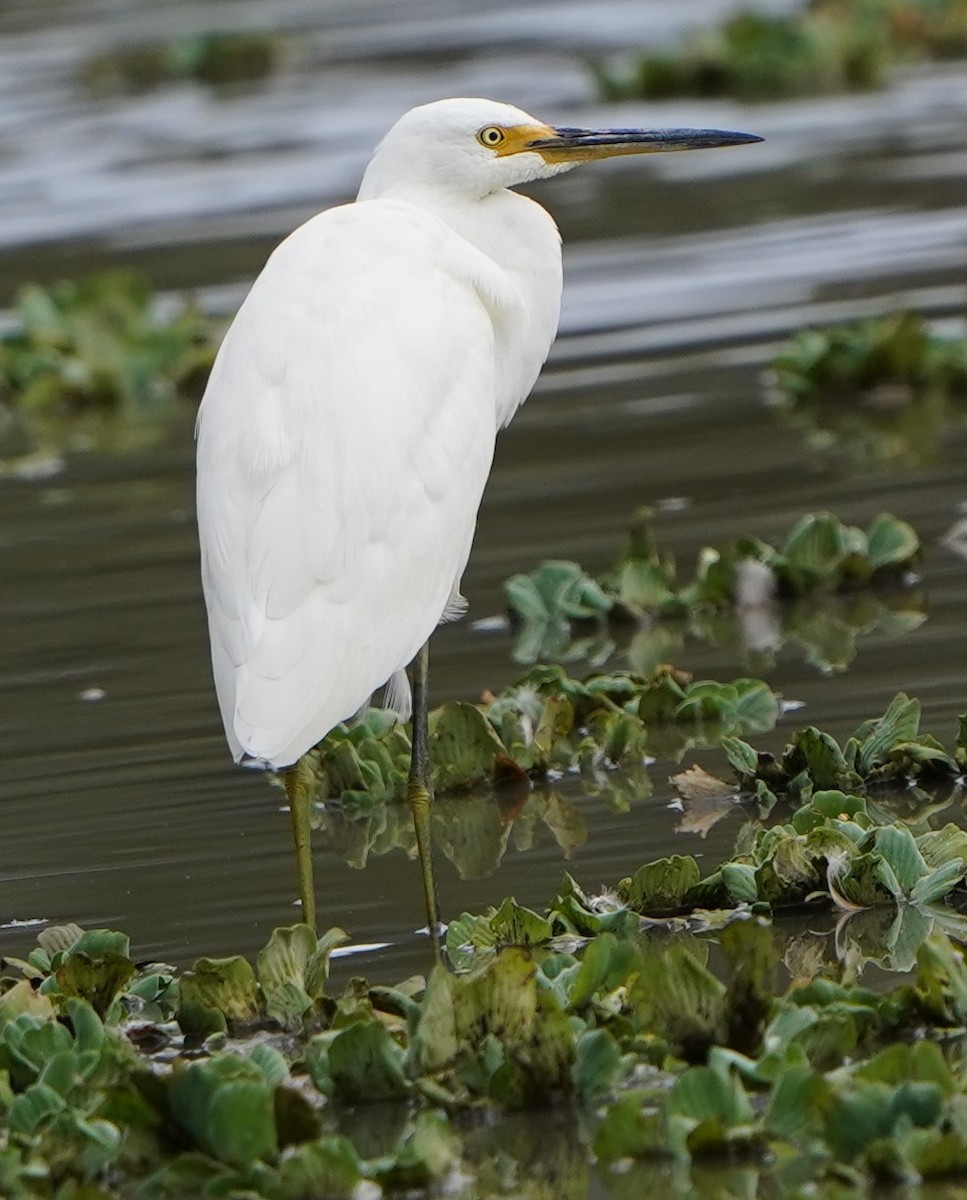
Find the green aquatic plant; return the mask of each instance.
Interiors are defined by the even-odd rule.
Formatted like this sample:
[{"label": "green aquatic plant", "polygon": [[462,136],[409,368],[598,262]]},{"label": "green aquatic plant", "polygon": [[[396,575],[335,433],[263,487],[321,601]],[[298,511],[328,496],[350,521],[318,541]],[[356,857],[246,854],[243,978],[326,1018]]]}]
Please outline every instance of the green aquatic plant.
[{"label": "green aquatic plant", "polygon": [[14,311],[14,327],[0,338],[0,404],[6,412],[5,442],[62,447],[134,437],[153,428],[179,410],[179,401],[199,398],[217,346],[215,325],[192,305],[162,306],[146,278],[130,272],[112,271],[44,287],[29,285],[19,292]]},{"label": "green aquatic plant", "polygon": [[[529,1159],[519,1137],[504,1138],[500,1171],[479,1121],[461,1122],[460,1113],[512,1111],[517,1129],[527,1128],[525,1110],[577,1114],[568,1171],[585,1180],[589,1152],[602,1164],[669,1159],[682,1169],[725,1152],[740,1154],[776,1188],[792,1155],[801,1163],[800,1182],[814,1187],[847,1174],[856,1182],[961,1174],[967,1166],[967,1147],[957,1115],[964,1098],[960,1043],[967,1030],[967,973],[961,953],[937,931],[919,940],[912,980],[874,991],[849,981],[834,963],[780,987],[775,930],[759,918],[733,921],[702,937],[656,938],[616,922],[582,938],[561,938],[562,911],[556,902],[544,917],[507,902],[488,917],[462,919],[455,932],[489,929],[491,945],[465,956],[469,969],[455,974],[438,965],[429,977],[386,988],[355,979],[340,993],[322,989],[310,1023],[281,1026],[264,1010],[242,1038],[212,1037],[188,1051],[178,1029],[178,994],[191,972],[172,972],[159,992],[154,969],[129,962],[117,1007],[100,1017],[88,1001],[49,985],[56,963],[41,949],[5,969],[0,985],[4,1001],[30,981],[45,1003],[0,1007],[0,1176],[10,1197],[170,1197],[255,1195],[290,1200],[349,1195],[364,1182],[421,1195],[443,1187],[458,1196],[500,1196]],[[103,949],[127,944],[119,933],[49,930],[68,959],[81,936]],[[274,933],[275,945],[315,940],[306,926]],[[378,1103],[379,1122],[372,1131],[358,1117]],[[236,1002],[226,993],[220,1015],[229,1026]],[[533,1193],[522,1179],[516,1194],[542,1196],[538,1171]],[[287,982],[301,988],[301,970],[293,965]],[[721,966],[711,970],[713,944]]]},{"label": "green aquatic plant", "polygon": [[98,94],[125,93],[139,94],[176,82],[192,82],[215,87],[235,86],[260,82],[277,71],[281,63],[283,47],[281,38],[275,32],[211,30],[169,40],[122,46],[97,54],[85,64],[82,74],[84,86]]},{"label": "green aquatic plant", "polygon": [[[686,674],[665,666],[644,677],[625,672],[595,674],[582,681],[572,678],[560,667],[538,666],[496,696],[477,704],[451,700],[430,713],[430,753],[434,787],[441,793],[547,776],[550,771],[580,770],[590,776],[606,768],[641,766],[647,754],[667,745],[711,744],[732,733],[771,730],[780,711],[777,697],[763,681],[741,678],[729,684],[693,680]],[[320,797],[366,808],[405,797],[406,771],[410,747],[408,730],[388,711],[369,709],[355,724],[338,726],[311,752],[309,761]]]},{"label": "green aquatic plant", "polygon": [[967,763],[963,717],[954,751],[948,752],[936,738],[920,732],[921,703],[899,692],[881,718],[864,722],[842,746],[829,734],[812,726],[796,731],[780,755],[759,752],[739,738],[723,738],[723,748],[742,788],[773,804],[779,794],[796,798],[809,795],[812,790],[827,788],[856,788],[887,784],[899,786],[960,777]]},{"label": "green aquatic plant", "polygon": [[[485,878],[497,869],[509,843],[527,850],[541,828],[549,832],[567,859],[589,836],[585,816],[556,781],[564,774],[578,776],[587,795],[600,795],[619,812],[652,792],[646,761],[655,755],[675,760],[692,747],[718,745],[726,736],[772,730],[779,713],[779,698],[762,680],[738,679],[727,684],[697,680],[665,666],[644,677],[622,672],[595,674],[580,682],[558,667],[537,666],[501,693],[478,704],[450,701],[430,713],[430,759],[436,797],[431,814],[434,842],[464,878]],[[307,763],[313,782],[313,823],[333,852],[353,866],[362,869],[370,856],[414,848],[413,824],[405,802],[410,733],[389,711],[369,709],[352,724],[338,726],[309,755]]]},{"label": "green aquatic plant", "polygon": [[769,397],[794,425],[805,430],[811,443],[824,452],[835,446],[866,468],[919,467],[939,460],[947,433],[967,422],[967,337],[936,334],[924,317],[911,311],[874,317],[834,327],[800,332],[772,364],[769,379]]},{"label": "green aquatic plant", "polygon": [[[957,772],[967,763],[966,714],[953,754],[920,733],[917,703],[900,695],[881,718],[864,723],[842,747],[818,730],[800,731],[772,764],[735,736],[723,746],[748,789],[764,770],[794,807],[775,825],[753,821],[740,831],[733,856],[715,866],[681,854],[645,864],[610,892],[593,898],[570,876],[543,912],[507,900],[485,913],[460,915],[446,932],[450,966],[390,987],[354,978],[339,991],[329,982],[329,958],[346,934],[334,929],[320,937],[305,924],[276,930],[257,957],[202,958],[187,970],[135,961],[125,934],[67,926],[45,929],[26,958],[6,958],[0,971],[0,1180],[11,1197],[102,1197],[112,1188],[137,1198],[255,1195],[291,1200],[347,1195],[363,1184],[416,1193],[439,1186],[466,1196],[501,1195],[524,1164],[507,1151],[497,1176],[459,1114],[537,1109],[576,1112],[584,1143],[600,1164],[668,1159],[682,1169],[723,1152],[742,1156],[782,1194],[784,1162],[800,1162],[799,1184],[821,1186],[846,1174],[858,1184],[967,1172],[967,1145],[958,1116],[965,1095],[960,1047],[967,1032],[967,966],[948,934],[963,938],[967,831],[952,823],[937,827],[917,811],[902,820],[867,787],[875,781]],[[756,719],[761,692],[665,679],[658,690],[622,675],[577,682],[545,670],[527,681],[532,697],[561,700],[590,721],[604,696],[624,712],[630,699],[652,719],[688,709],[691,720],[726,700]],[[876,992],[857,983],[868,961],[915,976]],[[501,729],[516,729],[520,700],[513,691],[495,700]],[[809,911],[809,933],[781,937],[784,913]],[[353,1114],[380,1104],[379,1148]],[[532,766],[545,763],[554,739],[522,742]],[[835,923],[833,956],[821,928],[824,913]],[[364,736],[378,736],[386,728],[371,714]],[[569,1168],[585,1179],[584,1155]],[[780,985],[780,960],[793,980]]]},{"label": "green aquatic plant", "polygon": [[758,668],[768,666],[772,654],[786,640],[799,640],[811,661],[823,669],[842,669],[853,658],[857,634],[873,628],[901,630],[915,627],[925,618],[908,585],[920,554],[920,541],[909,523],[883,512],[864,530],[845,524],[830,513],[807,514],[796,523],[779,548],[752,536],[742,536],[723,549],[703,548],[691,578],[681,578],[674,557],[658,545],[652,526],[652,511],[640,509],[619,564],[596,580],[575,562],[546,561],[529,573],[514,576],[505,582],[505,595],[516,629],[515,657],[525,662],[541,659],[608,658],[622,635],[629,637],[627,655],[635,669],[644,673],[667,661],[688,636],[724,644],[745,643]]},{"label": "green aquatic plant", "polygon": [[592,62],[591,67],[601,97],[612,101],[633,98],[663,99],[680,96],[731,96],[751,102],[879,88],[887,82],[891,68],[913,58],[947,58],[967,54],[967,21],[962,0],[812,0],[793,13],[774,15],[751,10],[735,13],[718,28],[691,33],[679,49],[624,57],[608,63]]}]

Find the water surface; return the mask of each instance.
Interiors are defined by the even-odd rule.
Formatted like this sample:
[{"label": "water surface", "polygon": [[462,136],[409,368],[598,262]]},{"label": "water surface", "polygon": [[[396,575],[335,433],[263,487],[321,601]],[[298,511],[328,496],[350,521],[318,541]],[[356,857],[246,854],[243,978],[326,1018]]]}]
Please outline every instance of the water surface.
[{"label": "water surface", "polygon": [[[769,682],[804,707],[762,744],[777,746],[796,723],[814,722],[842,736],[904,689],[923,698],[926,728],[950,742],[965,699],[967,564],[941,540],[967,500],[964,431],[942,436],[928,465],[871,473],[856,469],[847,446],[815,451],[763,402],[762,370],[790,332],[804,325],[912,303],[954,326],[961,308],[967,221],[960,178],[967,155],[967,81],[960,67],[911,74],[882,96],[744,109],[705,103],[607,109],[595,104],[575,49],[585,5],[552,6],[564,22],[545,44],[533,36],[549,5],[500,6],[484,20],[436,3],[410,7],[424,19],[383,25],[384,5],[332,6],[330,25],[318,32],[332,61],[299,97],[309,73],[297,66],[256,94],[219,99],[185,87],[126,102],[76,101],[69,66],[108,36],[154,36],[156,15],[95,4],[68,46],[72,6],[51,6],[47,22],[24,16],[0,54],[0,75],[20,99],[5,117],[11,154],[0,163],[0,294],[8,297],[19,282],[117,262],[144,267],[163,288],[199,287],[207,303],[230,311],[276,238],[322,203],[348,198],[377,133],[408,103],[453,91],[500,94],[568,123],[722,124],[767,134],[766,146],[579,171],[533,192],[559,217],[568,248],[562,335],[534,395],[501,440],[465,585],[472,619],[441,630],[433,649],[433,699],[474,698],[515,678],[511,633],[475,631],[470,620],[502,613],[502,580],[546,557],[569,557],[600,571],[619,553],[634,509],[657,504],[657,534],[687,568],[700,548],[748,533],[776,540],[806,511],[827,508],[860,525],[885,508],[913,522],[923,539],[922,587],[929,618],[914,632],[865,634],[849,671],[820,673],[794,644],[780,650]],[[183,962],[203,953],[251,952],[297,915],[287,816],[264,776],[232,767],[217,721],[197,574],[190,413],[152,447],[132,455],[73,454],[52,479],[0,479],[0,608],[5,648],[0,663],[0,798],[4,819],[0,948],[23,948],[28,935],[11,923],[42,918],[129,930],[137,955]],[[624,812],[569,780],[510,822],[506,811],[441,802],[437,836],[464,868],[438,856],[443,913],[481,908],[507,894],[541,906],[567,868],[592,890],[673,849],[715,858],[728,852],[745,814],[737,807],[702,837],[684,831],[667,778],[680,765],[661,760],[650,769],[653,790]],[[417,866],[399,848],[371,854],[364,872],[320,844],[315,860],[323,920],[346,927],[356,943],[387,943],[364,968],[383,977],[423,969],[427,958]],[[602,42],[617,46],[644,22],[668,32],[674,5],[602,4]],[[729,679],[750,669],[741,651],[688,642],[676,662],[699,676]],[[445,7],[439,45],[463,44],[464,58],[432,57],[425,32]],[[359,859],[360,839],[347,828],[341,850]],[[25,84],[26,49],[46,68]],[[686,757],[723,770],[713,751]]]}]

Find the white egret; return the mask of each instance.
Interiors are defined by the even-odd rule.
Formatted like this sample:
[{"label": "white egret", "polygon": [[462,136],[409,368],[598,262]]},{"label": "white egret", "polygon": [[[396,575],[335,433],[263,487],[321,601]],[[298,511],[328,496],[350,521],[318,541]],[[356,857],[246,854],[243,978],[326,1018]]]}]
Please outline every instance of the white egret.
[{"label": "white egret", "polygon": [[385,684],[389,704],[407,716],[412,705],[405,670],[414,660],[413,751],[409,793],[417,832],[431,932],[438,927],[429,853],[429,789],[426,755],[426,644],[436,624],[460,615],[466,604],[459,592],[498,430],[507,424],[531,389],[556,335],[562,288],[560,238],[555,222],[536,202],[507,189],[610,156],[734,145],[762,140],[749,134],[712,130],[577,129],[552,127],[507,104],[464,98],[430,103],[407,112],[382,140],[365,172],[356,202],[322,212],[297,229],[273,252],[226,334],[201,405],[197,428],[197,509],[215,683],[227,739],[236,761],[245,756],[286,771],[305,920],[314,923],[309,832],[309,782],[299,760],[339,722],[352,716]]}]

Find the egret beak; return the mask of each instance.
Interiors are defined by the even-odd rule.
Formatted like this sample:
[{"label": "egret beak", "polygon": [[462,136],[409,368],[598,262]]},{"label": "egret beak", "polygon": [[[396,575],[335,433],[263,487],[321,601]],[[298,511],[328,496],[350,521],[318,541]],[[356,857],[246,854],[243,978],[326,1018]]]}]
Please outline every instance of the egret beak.
[{"label": "egret beak", "polygon": [[548,136],[539,136],[526,142],[520,149],[527,151],[538,151],[548,163],[580,162],[591,161],[615,156],[709,148],[756,143],[765,140],[757,135],[738,132],[709,129],[666,129],[662,130],[620,129],[591,130],[562,127],[556,128],[548,127]]}]

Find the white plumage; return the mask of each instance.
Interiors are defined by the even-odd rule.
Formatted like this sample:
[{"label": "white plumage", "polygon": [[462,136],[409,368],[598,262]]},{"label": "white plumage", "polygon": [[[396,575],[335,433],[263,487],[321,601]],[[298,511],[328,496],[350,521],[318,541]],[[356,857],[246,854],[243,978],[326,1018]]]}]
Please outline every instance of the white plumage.
[{"label": "white plumage", "polygon": [[464,99],[437,102],[406,113],[377,148],[355,202],[315,216],[276,248],[237,314],[218,355],[198,418],[198,522],[216,689],[229,744],[236,759],[246,754],[278,768],[291,764],[390,680],[395,704],[405,710],[408,693],[401,674],[444,615],[460,611],[459,591],[499,427],[507,423],[534,383],[556,333],[561,293],[560,243],[555,223],[540,206],[506,188],[609,154],[686,147],[681,132],[556,130],[507,105]]},{"label": "white plumage", "polygon": [[[554,338],[560,299],[560,242],[550,217],[535,204],[510,192],[471,200],[427,187],[396,199],[382,160],[408,154],[392,133],[378,153],[357,202],[313,217],[277,248],[243,304],[218,355],[198,419],[198,516],[216,688],[228,740],[236,760],[245,753],[278,767],[292,763],[410,662],[458,594],[498,430],[526,396]],[[466,236],[470,205],[479,211],[472,242]],[[429,116],[425,110],[409,124],[419,128]],[[503,119],[530,119],[504,108]]]}]

